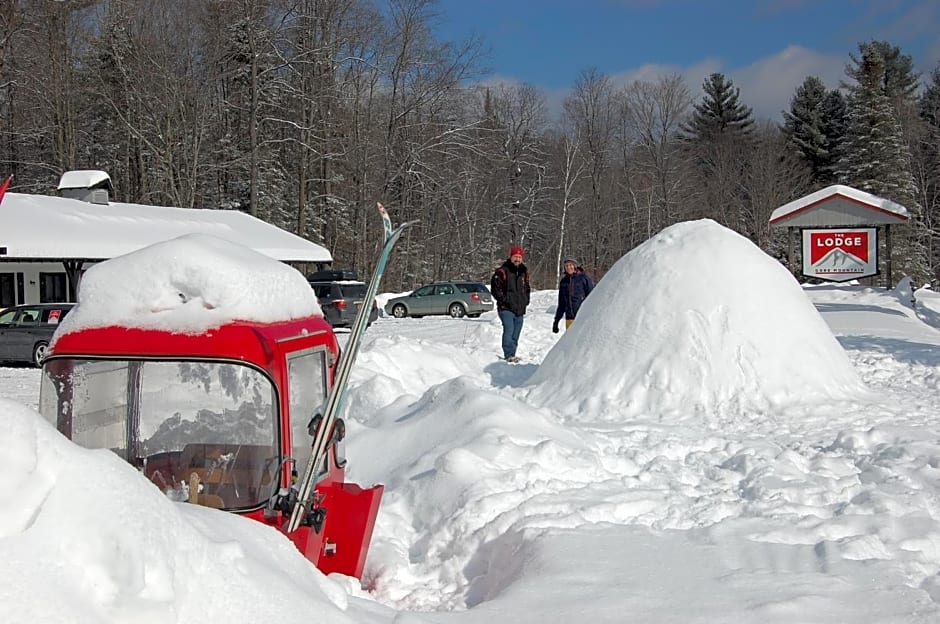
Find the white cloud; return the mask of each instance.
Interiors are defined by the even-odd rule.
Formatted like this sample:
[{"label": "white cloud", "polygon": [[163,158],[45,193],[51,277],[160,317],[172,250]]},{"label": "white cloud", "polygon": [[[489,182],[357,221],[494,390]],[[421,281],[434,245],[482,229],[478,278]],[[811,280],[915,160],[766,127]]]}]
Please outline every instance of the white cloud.
[{"label": "white cloud", "polygon": [[680,74],[684,79],[696,101],[702,96],[701,85],[712,72],[721,72],[731,79],[741,92],[741,101],[752,108],[756,118],[779,119],[782,110],[786,109],[795,90],[807,76],[816,75],[830,88],[836,88],[845,76],[844,69],[847,58],[842,54],[826,55],[798,46],[790,46],[775,54],[761,59],[750,65],[739,68],[726,68],[719,59],[708,58],[688,67],[670,65],[648,64],[611,75],[614,84],[625,85],[635,80],[654,81],[662,76]]},{"label": "white cloud", "polygon": [[645,64],[638,68],[616,73],[611,76],[612,81],[618,85],[626,85],[634,81],[654,81],[663,76],[678,74],[684,78],[692,90],[702,83],[705,77],[716,71],[721,71],[721,60],[709,58],[689,67],[681,67],[676,65],[662,64]]},{"label": "white cloud", "polygon": [[[707,59],[689,67],[667,64],[645,64],[637,68],[614,73],[607,75],[615,90],[624,87],[635,81],[641,81],[654,82],[662,77],[677,74],[683,77],[691,92],[697,96],[700,87],[705,77],[716,71],[722,71],[720,61],[716,59]],[[559,118],[563,111],[564,100],[572,93],[572,87],[551,89],[543,89],[550,114],[553,118]]]},{"label": "white cloud", "polygon": [[829,89],[836,88],[845,77],[845,65],[848,59],[844,54],[823,54],[798,46],[790,46],[776,54],[763,58],[748,66],[725,71],[740,89],[742,101],[754,110],[755,117],[776,119],[780,117],[781,111],[787,109],[796,88],[809,76],[818,76]]},{"label": "white cloud", "polygon": [[[781,111],[788,108],[796,88],[809,76],[818,76],[829,89],[837,88],[845,77],[846,54],[825,54],[800,46],[792,45],[774,54],[760,59],[749,65],[730,69],[719,58],[709,57],[689,66],[651,63],[608,74],[613,86],[619,88],[638,80],[652,82],[662,77],[677,74],[683,77],[695,101],[702,97],[702,84],[711,73],[722,72],[740,89],[742,103],[752,108],[757,119],[781,120]],[[562,113],[564,100],[571,92],[571,87],[543,90],[550,116],[556,119]],[[480,84],[518,84],[519,80],[503,75],[490,77]],[[940,41],[933,55],[940,56]]]}]

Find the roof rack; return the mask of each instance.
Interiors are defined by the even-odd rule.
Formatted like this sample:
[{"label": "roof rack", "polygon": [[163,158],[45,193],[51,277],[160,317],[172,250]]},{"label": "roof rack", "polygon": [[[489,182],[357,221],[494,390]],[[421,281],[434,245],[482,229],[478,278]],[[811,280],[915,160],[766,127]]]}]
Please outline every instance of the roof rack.
[{"label": "roof rack", "polygon": [[327,270],[317,271],[310,274],[307,276],[308,281],[346,281],[350,280],[355,281],[359,281],[359,276],[357,271],[350,269],[343,269],[341,270]]}]

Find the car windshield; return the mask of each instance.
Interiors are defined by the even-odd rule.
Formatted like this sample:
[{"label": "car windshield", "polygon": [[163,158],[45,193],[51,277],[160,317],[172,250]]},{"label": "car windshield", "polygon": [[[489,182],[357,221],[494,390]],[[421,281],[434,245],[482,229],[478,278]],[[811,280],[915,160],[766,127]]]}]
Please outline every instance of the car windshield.
[{"label": "car windshield", "polygon": [[110,449],[143,471],[168,497],[225,509],[243,509],[257,507],[267,501],[276,485],[276,471],[279,465],[275,392],[272,382],[262,372],[245,365],[227,362],[52,359],[44,364],[40,392],[40,413],[64,434],[82,447]]}]

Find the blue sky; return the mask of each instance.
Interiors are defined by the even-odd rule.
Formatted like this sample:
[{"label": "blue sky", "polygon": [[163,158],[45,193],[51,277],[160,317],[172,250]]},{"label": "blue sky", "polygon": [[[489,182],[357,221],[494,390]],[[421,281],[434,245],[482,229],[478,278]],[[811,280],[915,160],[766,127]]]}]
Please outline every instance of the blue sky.
[{"label": "blue sky", "polygon": [[487,61],[493,79],[529,82],[545,89],[551,100],[559,101],[584,69],[593,66],[620,82],[680,72],[697,97],[704,77],[715,70],[730,76],[741,89],[742,97],[760,116],[775,117],[788,103],[794,89],[808,74],[818,75],[832,88],[844,77],[844,65],[861,40],[880,39],[892,42],[913,57],[918,69],[928,74],[940,60],[940,0],[440,0],[437,7],[440,19],[437,35],[446,40],[459,40],[478,34],[490,50]]}]

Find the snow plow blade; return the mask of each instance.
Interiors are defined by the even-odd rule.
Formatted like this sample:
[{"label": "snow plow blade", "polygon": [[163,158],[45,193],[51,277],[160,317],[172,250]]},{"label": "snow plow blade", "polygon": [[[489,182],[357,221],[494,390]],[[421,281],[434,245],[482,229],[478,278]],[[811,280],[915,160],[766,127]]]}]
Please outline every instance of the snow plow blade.
[{"label": "snow plow blade", "polygon": [[333,485],[323,490],[324,498],[322,505],[329,511],[324,525],[323,544],[317,566],[324,574],[339,573],[354,577],[361,578],[373,531],[384,486],[378,485],[365,489],[353,483],[342,483]]}]

